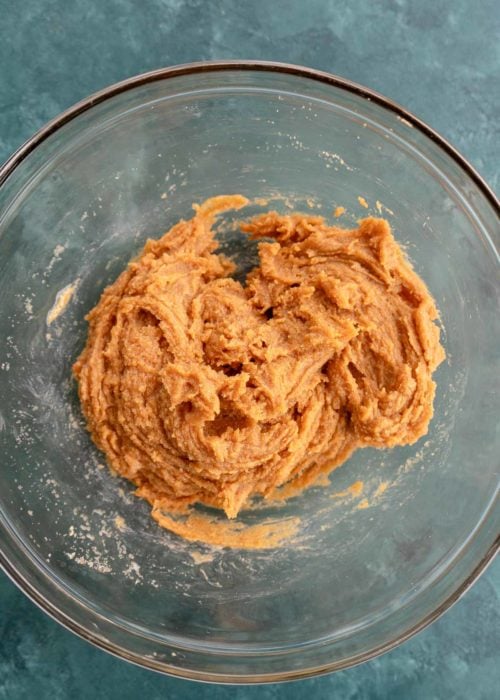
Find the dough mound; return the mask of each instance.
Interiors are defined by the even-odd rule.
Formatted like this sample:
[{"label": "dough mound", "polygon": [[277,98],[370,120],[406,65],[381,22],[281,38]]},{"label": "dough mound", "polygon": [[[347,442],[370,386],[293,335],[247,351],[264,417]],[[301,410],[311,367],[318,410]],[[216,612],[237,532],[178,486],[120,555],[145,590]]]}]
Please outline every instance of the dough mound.
[{"label": "dough mound", "polygon": [[328,225],[322,217],[299,214],[281,215],[272,211],[241,225],[242,231],[256,239],[273,239],[259,244],[260,265],[249,274],[245,287],[230,277],[235,265],[215,251],[217,247],[211,227],[218,212],[244,207],[248,202],[242,195],[225,195],[205,201],[190,221],[180,221],[159,240],[148,240],[142,252],[104,293],[89,315],[88,343],[74,366],[81,403],[94,442],[105,454],[111,467],[138,486],[137,494],[147,499],[156,511],[181,511],[196,502],[223,509],[232,519],[253,495],[271,496],[276,488],[292,480],[301,489],[342,463],[359,446],[384,447],[411,444],[426,433],[432,415],[435,384],[431,374],[445,356],[439,341],[436,307],[425,285],[412,269],[383,219],[365,218],[354,231]]}]

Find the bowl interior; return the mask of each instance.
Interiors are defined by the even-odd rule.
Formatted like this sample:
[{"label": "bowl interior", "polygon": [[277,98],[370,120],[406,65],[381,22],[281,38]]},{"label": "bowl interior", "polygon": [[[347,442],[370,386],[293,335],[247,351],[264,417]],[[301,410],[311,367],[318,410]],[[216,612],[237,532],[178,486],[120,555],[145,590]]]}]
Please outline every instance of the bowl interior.
[{"label": "bowl interior", "polygon": [[[498,441],[498,322],[496,317],[498,262],[491,239],[497,225],[492,205],[456,161],[408,121],[386,108],[342,88],[291,74],[252,70],[225,70],[181,75],[138,85],[99,103],[62,126],[19,163],[0,190],[0,442],[1,446],[0,507],[4,556],[26,582],[75,625],[131,658],[177,672],[208,677],[300,672],[327,664],[344,664],[392,642],[439,608],[479,564],[494,539],[499,517],[492,510],[497,481]],[[264,505],[242,514],[244,523],[300,517],[299,533],[275,550],[246,551],[214,548],[184,541],[153,523],[147,504],[134,497],[131,484],[112,475],[87,435],[69,370],[87,337],[84,316],[148,237],[157,237],[179,219],[191,216],[191,204],[213,195],[240,192],[253,201],[237,218],[270,208],[315,212],[332,220],[337,205],[347,210],[337,221],[348,228],[365,215],[384,215],[434,296],[440,310],[447,361],[438,369],[435,416],[427,436],[414,446],[384,451],[361,450],[331,475],[330,482],[283,503]],[[255,250],[235,228],[231,211],[219,223],[220,248],[238,259],[241,277],[255,262]]]}]

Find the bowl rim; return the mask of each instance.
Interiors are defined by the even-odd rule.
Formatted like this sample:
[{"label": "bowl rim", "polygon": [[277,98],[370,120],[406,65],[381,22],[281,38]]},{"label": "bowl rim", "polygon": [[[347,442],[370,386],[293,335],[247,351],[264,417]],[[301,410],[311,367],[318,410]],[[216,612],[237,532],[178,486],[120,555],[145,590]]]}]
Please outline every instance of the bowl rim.
[{"label": "bowl rim", "polygon": [[408,122],[422,132],[452,157],[480,189],[500,217],[500,200],[481,175],[453,145],[425,122],[395,101],[370,88],[328,72],[290,63],[255,60],[224,60],[220,61],[202,61],[181,64],[142,73],[112,84],[90,95],[62,112],[39,129],[12,154],[0,167],[0,187],[18,165],[42,142],[67,123],[93,107],[113,97],[132,89],[162,80],[191,74],[224,71],[253,71],[283,73],[322,82],[364,98],[386,108]]},{"label": "bowl rim", "polygon": [[[338,88],[381,106],[420,131],[451,157],[477,186],[500,218],[500,201],[484,179],[456,148],[423,121],[394,101],[371,89],[328,72],[288,63],[256,60],[225,60],[187,63],[145,72],[113,84],[88,96],[63,112],[47,123],[13,153],[0,167],[0,188],[18,166],[44,141],[66,124],[93,107],[129,90],[162,80],[188,75],[222,71],[263,72],[282,73],[319,82]],[[0,567],[19,589],[42,610],[64,627],[86,641],[111,654],[139,666],[181,678],[216,683],[241,683],[250,684],[279,682],[309,678],[355,666],[389,651],[412,637],[437,619],[465,594],[493,560],[500,547],[500,535],[495,540],[471,573],[445,600],[419,622],[393,639],[350,658],[332,662],[313,668],[257,674],[236,674],[231,676],[180,668],[128,650],[93,633],[82,624],[76,622],[53,602],[45,598],[13,565],[0,547]]]}]

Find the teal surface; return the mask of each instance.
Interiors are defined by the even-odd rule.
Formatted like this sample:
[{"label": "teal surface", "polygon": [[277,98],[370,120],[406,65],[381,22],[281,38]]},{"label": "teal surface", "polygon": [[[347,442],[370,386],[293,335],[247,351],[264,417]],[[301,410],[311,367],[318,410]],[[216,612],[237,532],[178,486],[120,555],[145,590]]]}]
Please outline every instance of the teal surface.
[{"label": "teal surface", "polygon": [[[228,0],[81,0],[77,3],[66,0],[0,0],[0,162],[6,158],[43,123],[84,96],[113,82],[153,68],[202,59],[255,58],[293,62],[328,70],[376,89],[410,109],[456,145],[498,192],[499,174],[500,55],[499,51],[500,11],[497,0],[419,0],[352,0],[346,3],[339,0],[249,0],[245,3]],[[500,564],[497,560],[459,603],[429,628],[394,651],[361,666],[329,676],[291,684],[233,688],[198,684],[164,677],[115,659],[70,634],[36,608],[0,573],[0,700],[32,698],[125,700],[145,696],[148,700],[201,698],[249,700],[318,698],[431,700],[435,699],[494,700],[500,686]]]}]

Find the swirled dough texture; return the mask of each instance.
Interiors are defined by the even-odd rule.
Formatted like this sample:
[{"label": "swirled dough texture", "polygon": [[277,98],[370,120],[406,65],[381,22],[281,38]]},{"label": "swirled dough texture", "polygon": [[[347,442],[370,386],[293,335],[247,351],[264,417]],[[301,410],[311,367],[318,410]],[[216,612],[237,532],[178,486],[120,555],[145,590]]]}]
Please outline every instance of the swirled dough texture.
[{"label": "swirled dough texture", "polygon": [[196,502],[220,508],[232,519],[253,495],[270,496],[280,486],[291,481],[302,488],[343,462],[358,447],[370,446],[382,448],[413,443],[426,432],[432,415],[435,389],[432,373],[445,356],[439,341],[436,307],[424,283],[412,269],[383,219],[365,218],[354,231],[328,225],[322,217],[299,214],[283,215],[271,211],[240,225],[243,232],[255,239],[272,239],[259,244],[260,265],[249,274],[245,287],[230,277],[235,268],[231,261],[214,253],[217,247],[211,227],[218,212],[244,206],[248,200],[238,195],[216,197],[195,208],[195,217],[178,223],[159,240],[148,240],[142,252],[106,291],[89,315],[88,343],[74,366],[81,402],[92,438],[118,473],[134,482],[155,511],[179,511]]}]

